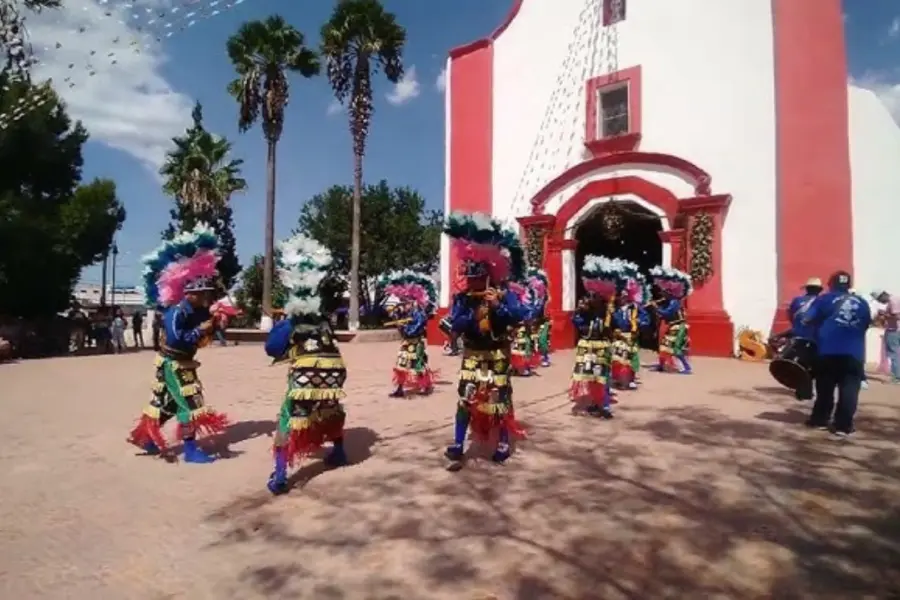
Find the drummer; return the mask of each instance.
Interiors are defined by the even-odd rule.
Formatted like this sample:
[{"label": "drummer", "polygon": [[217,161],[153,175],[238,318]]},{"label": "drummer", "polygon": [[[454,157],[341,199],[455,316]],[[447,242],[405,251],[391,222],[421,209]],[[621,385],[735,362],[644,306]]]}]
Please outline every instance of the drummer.
[{"label": "drummer", "polygon": [[[788,306],[788,315],[791,325],[789,336],[804,348],[800,351],[805,353],[811,362],[815,355],[815,328],[804,319],[813,303],[823,290],[823,285],[820,278],[813,277],[808,279],[804,287],[804,293],[794,298]],[[808,381],[797,388],[795,395],[798,400],[809,400],[813,398],[813,380],[811,376]]]}]

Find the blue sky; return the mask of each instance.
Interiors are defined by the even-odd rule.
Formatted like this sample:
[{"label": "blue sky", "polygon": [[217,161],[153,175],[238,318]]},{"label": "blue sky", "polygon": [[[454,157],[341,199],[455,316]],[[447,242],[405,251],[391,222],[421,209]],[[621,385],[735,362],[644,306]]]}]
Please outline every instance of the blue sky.
[{"label": "blue sky", "polygon": [[[224,89],[234,75],[224,50],[226,39],[245,21],[278,12],[305,34],[309,43],[317,46],[319,26],[325,21],[333,4],[329,1],[246,0],[241,4],[174,34],[155,53],[155,76],[147,83],[135,78],[134,95],[110,100],[100,83],[93,86],[87,75],[73,76],[73,91],[90,90],[71,101],[87,111],[104,109],[119,120],[96,121],[102,134],[87,144],[84,178],[109,177],[115,180],[129,216],[119,238],[120,254],[118,281],[125,284],[137,283],[140,256],[158,243],[158,234],[166,225],[171,201],[163,195],[149,165],[157,160],[166,136],[188,118],[189,105],[195,98],[203,104],[207,128],[234,141],[235,156],[244,159],[249,191],[233,200],[239,253],[243,262],[262,249],[265,184],[265,146],[259,128],[239,135],[236,125],[237,108]],[[419,94],[400,105],[392,105],[385,96],[393,90],[383,79],[376,80],[376,107],[364,173],[368,182],[383,178],[395,185],[409,185],[419,190],[433,208],[442,205],[444,184],[444,98],[436,83],[450,48],[486,35],[503,19],[511,0],[384,0],[388,9],[395,13],[409,34],[404,63],[415,72]],[[310,80],[292,79],[290,104],[278,156],[277,237],[285,236],[294,226],[299,209],[308,198],[333,184],[350,183],[352,163],[351,143],[344,114],[328,114],[332,96],[325,77]],[[900,78],[900,5],[894,0],[847,0],[844,7],[851,75],[881,93],[887,102],[897,101]],[[133,111],[146,112],[162,120],[145,125],[159,135],[146,141],[128,120]],[[184,10],[199,11],[208,0],[170,0],[169,4],[189,5]],[[139,98],[148,86],[164,89],[142,108]],[[137,65],[126,72],[108,74],[112,82],[136,73],[143,67]],[[86,269],[83,281],[99,282],[99,267]],[[184,25],[189,19],[168,16],[170,23]],[[166,110],[178,114],[163,119]],[[62,28],[67,24],[57,20],[53,25]],[[163,20],[154,25],[162,31]],[[89,126],[96,115],[85,119]],[[113,110],[120,100],[124,107]]]}]

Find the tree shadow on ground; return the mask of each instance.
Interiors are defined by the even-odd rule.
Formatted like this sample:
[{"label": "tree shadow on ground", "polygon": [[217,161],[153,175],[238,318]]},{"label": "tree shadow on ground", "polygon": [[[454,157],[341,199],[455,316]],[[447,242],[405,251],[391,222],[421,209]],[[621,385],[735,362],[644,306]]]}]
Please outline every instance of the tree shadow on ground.
[{"label": "tree shadow on ground", "polygon": [[759,415],[737,420],[712,407],[678,406],[649,411],[625,405],[614,422],[567,418],[558,411],[537,417],[543,406],[532,406],[533,435],[505,467],[475,460],[458,473],[447,473],[439,453],[448,429],[424,428],[414,435],[379,443],[373,466],[362,472],[350,470],[276,504],[269,499],[223,508],[209,516],[219,531],[215,547],[241,553],[245,565],[234,585],[248,592],[270,595],[283,594],[327,598],[514,598],[518,600],[605,598],[809,598],[888,597],[900,587],[900,512],[892,507],[900,489],[900,454],[892,440],[900,420],[882,415],[860,418],[860,429],[867,433],[852,444],[838,445],[820,433],[769,421]]}]

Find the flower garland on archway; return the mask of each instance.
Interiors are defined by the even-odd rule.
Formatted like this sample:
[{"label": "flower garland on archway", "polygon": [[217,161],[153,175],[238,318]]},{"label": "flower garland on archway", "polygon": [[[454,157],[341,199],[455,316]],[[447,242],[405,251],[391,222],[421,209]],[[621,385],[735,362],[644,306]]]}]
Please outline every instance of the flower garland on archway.
[{"label": "flower garland on archway", "polygon": [[713,274],[712,249],[714,230],[712,217],[707,212],[700,212],[692,221],[690,232],[690,261],[689,270],[692,280],[697,284],[708,281]]}]

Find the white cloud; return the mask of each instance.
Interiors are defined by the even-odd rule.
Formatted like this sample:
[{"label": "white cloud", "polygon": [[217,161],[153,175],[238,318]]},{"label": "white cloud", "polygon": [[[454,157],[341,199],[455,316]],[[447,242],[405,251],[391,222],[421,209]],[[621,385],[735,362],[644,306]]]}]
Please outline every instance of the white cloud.
[{"label": "white cloud", "polygon": [[447,75],[446,71],[446,67],[441,69],[441,70],[436,79],[435,84],[436,89],[440,92],[445,92],[446,88],[446,79]]},{"label": "white cloud", "polygon": [[343,105],[335,99],[333,99],[326,109],[326,114],[329,116],[333,116],[339,114],[343,111]]},{"label": "white cloud", "polygon": [[[189,97],[174,90],[161,73],[166,57],[160,45],[151,38],[189,25],[185,14],[169,13],[160,19],[158,12],[168,1],[166,0],[109,0],[101,5],[94,0],[66,0],[63,9],[45,12],[28,18],[29,38],[40,63],[32,69],[36,81],[52,78],[54,86],[66,102],[71,116],[82,121],[94,140],[130,154],[156,173],[174,136],[181,134],[189,124],[193,101]],[[142,27],[144,35],[137,31],[136,27]]]},{"label": "white cloud", "polygon": [[895,17],[892,21],[889,27],[888,35],[891,39],[895,39],[900,37],[900,17]]},{"label": "white cloud", "polygon": [[408,67],[403,78],[395,85],[391,91],[386,94],[387,101],[396,106],[407,103],[420,95],[420,84],[417,79],[417,75],[415,65]]},{"label": "white cloud", "polygon": [[863,88],[868,89],[875,93],[884,104],[899,125],[900,123],[900,77],[896,71],[892,74],[888,73],[871,72],[865,74],[859,78],[850,78],[850,84]]}]

